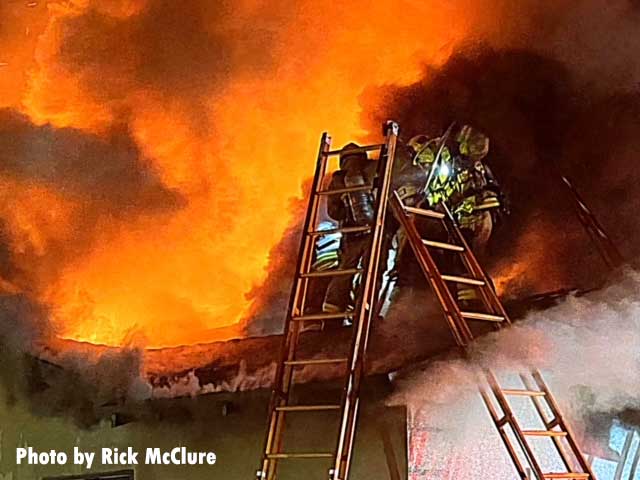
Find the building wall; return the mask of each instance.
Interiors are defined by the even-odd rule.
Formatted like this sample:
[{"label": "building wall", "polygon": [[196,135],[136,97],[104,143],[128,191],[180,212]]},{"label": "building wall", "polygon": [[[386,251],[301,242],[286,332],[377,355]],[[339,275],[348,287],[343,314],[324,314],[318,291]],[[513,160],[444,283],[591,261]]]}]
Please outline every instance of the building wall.
[{"label": "building wall", "polygon": [[[218,458],[215,466],[174,466],[142,465],[134,466],[136,480],[216,480],[254,479],[259,463],[265,429],[268,392],[258,391],[232,394],[213,394],[192,398],[150,401],[127,413],[134,420],[114,428],[109,418],[89,429],[80,428],[67,418],[42,418],[29,411],[19,402],[9,407],[3,400],[0,404],[0,480],[40,480],[45,477],[87,473],[85,469],[75,465],[57,466],[16,465],[16,447],[30,446],[40,451],[54,449],[66,452],[71,459],[74,446],[99,453],[102,447],[132,448],[143,453],[146,446],[169,450],[177,446],[186,446],[189,450],[214,451]],[[406,479],[406,417],[404,408],[387,408],[383,406],[386,386],[369,385],[362,394],[363,405],[351,479],[397,479],[389,475],[381,431],[385,432],[399,465],[399,478]],[[294,413],[288,429],[287,442],[299,450],[333,450],[337,413],[318,412],[305,428],[296,430]],[[280,479],[326,480],[328,466],[325,460],[289,460],[280,471]],[[298,392],[299,402],[312,401],[321,403],[340,391],[318,385],[305,387]],[[90,472],[121,470],[127,466],[101,466],[98,457]]]}]

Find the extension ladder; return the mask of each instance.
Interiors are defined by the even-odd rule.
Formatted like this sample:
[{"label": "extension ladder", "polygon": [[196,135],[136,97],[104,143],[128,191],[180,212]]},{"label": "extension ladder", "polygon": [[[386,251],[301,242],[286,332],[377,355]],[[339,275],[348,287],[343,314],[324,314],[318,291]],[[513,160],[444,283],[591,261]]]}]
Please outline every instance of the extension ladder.
[{"label": "extension ladder", "polygon": [[[476,336],[468,321],[491,322],[497,329],[511,322],[487,275],[479,264],[446,205],[442,204],[442,211],[405,206],[396,192],[392,192],[391,207],[402,228],[421,268],[441,306],[457,345],[465,349]],[[506,390],[500,388],[493,373],[487,372],[489,383],[504,413],[503,418],[499,417],[483,390],[483,397],[499,432],[522,480],[532,480],[524,468],[504,429],[507,424],[511,426],[526,456],[528,462],[536,476],[536,480],[555,479],[579,479],[596,480],[593,475],[560,413],[557,405],[539,372],[532,374],[539,390],[535,390],[525,378],[527,390]],[[543,473],[525,436],[548,436],[552,438],[567,470],[563,473]],[[527,431],[520,428],[506,399],[506,395],[523,395],[532,397],[538,412],[545,423],[547,431]],[[480,300],[485,312],[463,311],[447,283],[455,283],[469,285],[478,290]],[[435,249],[459,254],[466,271],[464,275],[442,274],[434,257]],[[444,242],[421,238],[415,224],[415,216],[439,221],[449,240]],[[577,474],[559,439],[566,438],[574,457],[582,471]],[[554,418],[548,420],[539,402],[541,397],[546,400]]]},{"label": "extension ladder", "polygon": [[[331,140],[327,132],[322,135],[311,193],[304,225],[295,278],[293,284],[284,329],[283,341],[274,383],[268,416],[268,426],[261,467],[257,474],[258,479],[275,480],[277,473],[278,461],[288,459],[330,459],[329,480],[344,480],[348,477],[355,435],[359,403],[359,391],[365,368],[365,357],[374,310],[377,300],[377,278],[391,175],[399,126],[393,122],[386,122],[384,143],[359,148],[360,151],[379,151],[377,175],[373,185],[359,186],[330,190],[323,190],[322,184],[326,174],[329,158],[341,154],[340,150],[330,150]],[[285,418],[288,414],[309,415],[319,411],[335,411],[340,414],[335,451],[331,452],[305,452],[283,447]],[[325,366],[344,363],[346,369],[341,403],[328,405],[291,405],[291,397],[294,369],[310,365]],[[346,319],[352,320],[352,339],[349,356],[344,358],[303,359],[297,357],[297,347],[304,322],[333,321],[341,322]],[[342,195],[355,191],[375,191],[374,222],[369,226],[337,228],[330,230],[318,229],[320,200],[328,195]],[[317,239],[325,235],[341,232],[369,234],[369,242],[360,267],[352,269],[336,269],[317,271],[312,270],[314,249]],[[312,278],[360,274],[360,284],[354,310],[337,313],[307,313],[306,306],[309,283]]]}]

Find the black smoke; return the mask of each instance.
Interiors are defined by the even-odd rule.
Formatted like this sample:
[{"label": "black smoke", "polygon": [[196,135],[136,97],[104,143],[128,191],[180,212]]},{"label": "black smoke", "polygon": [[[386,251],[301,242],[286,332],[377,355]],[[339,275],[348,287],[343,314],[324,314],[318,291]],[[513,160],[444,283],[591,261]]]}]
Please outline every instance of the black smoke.
[{"label": "black smoke", "polygon": [[[640,200],[637,168],[632,158],[638,145],[640,96],[636,93],[623,92],[611,93],[584,85],[562,61],[524,49],[498,49],[477,45],[454,54],[440,69],[426,68],[423,79],[411,85],[402,87],[388,86],[369,89],[362,97],[364,108],[363,120],[372,132],[385,118],[393,118],[400,123],[404,140],[420,132],[438,136],[452,122],[473,124],[491,137],[491,150],[488,161],[509,196],[512,213],[497,231],[491,248],[493,263],[516,262],[528,253],[517,247],[519,239],[532,228],[541,229],[538,248],[545,248],[545,255],[536,258],[530,269],[560,271],[568,287],[593,286],[604,273],[603,266],[574,214],[572,198],[560,181],[560,173],[570,178],[628,259],[640,254],[636,240],[640,226],[634,211]],[[543,285],[526,285],[529,290],[545,289]]]},{"label": "black smoke", "polygon": [[150,390],[140,376],[142,355],[136,348],[127,348],[88,355],[80,353],[61,353],[53,364],[34,355],[35,348],[41,348],[56,335],[49,322],[49,311],[23,295],[0,295],[0,371],[1,397],[9,407],[19,404],[39,416],[66,416],[79,426],[88,427],[109,416],[112,411],[124,408],[129,404],[148,398]]},{"label": "black smoke", "polygon": [[[11,248],[8,220],[0,217],[0,256],[4,259],[1,270],[4,279],[22,285],[29,291],[36,291],[39,283],[55,277],[66,263],[79,257],[95,246],[95,240],[100,233],[100,225],[105,223],[122,227],[141,216],[165,215],[184,207],[187,203],[184,197],[164,184],[149,161],[141,152],[127,130],[117,129],[108,134],[100,136],[70,128],[56,128],[50,125],[36,125],[23,115],[10,110],[0,110],[0,178],[4,182],[40,187],[55,193],[71,206],[71,216],[62,234],[49,240],[44,248],[28,245],[19,249]],[[43,201],[34,197],[34,205]]]},{"label": "black smoke", "polygon": [[132,107],[129,99],[136,95],[152,94],[157,102],[167,105],[177,102],[181,109],[193,115],[194,125],[208,126],[205,104],[228,82],[245,74],[264,74],[273,61],[271,48],[276,39],[276,31],[262,24],[265,14],[274,15],[273,11],[261,7],[252,12],[240,14],[231,2],[191,0],[177,2],[169,0],[153,0],[144,3],[138,12],[129,16],[118,17],[101,10],[102,6],[97,1],[80,15],[67,18],[61,24],[61,42],[57,62],[79,80],[81,88],[98,101],[111,107],[115,114],[125,114]]},{"label": "black smoke", "polygon": [[35,125],[25,116],[10,110],[0,110],[0,177],[28,183],[33,183],[61,191],[71,198],[80,198],[98,213],[110,213],[117,218],[126,218],[137,212],[150,212],[171,209],[181,206],[184,200],[178,193],[166,187],[154,170],[150,161],[144,157],[127,130],[116,130],[105,136],[98,136],[71,128],[56,128],[50,125]]}]

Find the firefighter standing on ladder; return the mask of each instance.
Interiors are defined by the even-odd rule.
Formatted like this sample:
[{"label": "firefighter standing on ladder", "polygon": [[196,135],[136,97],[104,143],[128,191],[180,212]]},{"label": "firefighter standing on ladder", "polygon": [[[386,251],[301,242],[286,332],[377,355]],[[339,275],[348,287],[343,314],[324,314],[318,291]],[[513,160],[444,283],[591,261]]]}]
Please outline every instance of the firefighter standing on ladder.
[{"label": "firefighter standing on ladder", "polygon": [[[423,192],[426,201],[431,208],[438,210],[443,202],[450,209],[460,229],[476,256],[482,257],[495,225],[501,215],[508,212],[502,192],[490,169],[484,160],[489,150],[489,138],[469,125],[465,125],[452,134],[452,127],[441,137],[429,139],[426,135],[419,135],[412,138],[407,145],[414,153],[413,164],[421,166],[427,174],[427,180]],[[476,297],[476,289],[459,284],[457,291],[458,300],[464,302],[474,301]],[[404,196],[416,196],[412,188],[407,191],[397,190],[404,202]]]},{"label": "firefighter standing on ladder", "polygon": [[[342,227],[355,227],[372,226],[374,219],[374,195],[369,191],[363,190],[330,196],[327,201],[327,210],[330,217],[339,222]],[[369,185],[373,183],[376,173],[376,162],[370,160],[366,152],[354,143],[348,143],[342,150],[340,154],[340,170],[334,172],[329,186],[329,190]],[[327,289],[323,305],[323,311],[327,313],[334,313],[345,312],[350,306],[352,288],[354,279],[353,275],[340,275],[332,278]],[[340,249],[339,269],[350,269],[358,267],[369,241],[369,234],[365,232],[344,234]]]}]

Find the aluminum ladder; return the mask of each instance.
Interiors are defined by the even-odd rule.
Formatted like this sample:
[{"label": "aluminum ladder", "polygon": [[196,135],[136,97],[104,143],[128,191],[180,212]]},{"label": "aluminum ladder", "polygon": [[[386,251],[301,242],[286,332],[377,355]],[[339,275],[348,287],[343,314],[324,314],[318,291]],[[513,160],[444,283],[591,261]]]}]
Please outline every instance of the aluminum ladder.
[{"label": "aluminum ladder", "polygon": [[[360,151],[379,151],[376,179],[372,185],[352,187],[323,191],[323,181],[327,173],[329,159],[340,154],[342,150],[331,150],[331,138],[326,132],[322,136],[318,154],[315,174],[306,215],[293,285],[284,328],[283,339],[274,382],[268,416],[268,425],[261,466],[257,473],[257,479],[273,480],[277,478],[278,462],[284,460],[327,459],[328,476],[329,480],[344,480],[348,478],[356,430],[359,402],[359,392],[365,369],[365,358],[371,325],[377,300],[377,279],[385,219],[390,188],[391,172],[394,159],[399,125],[390,121],[384,126],[385,138],[384,143],[360,147]],[[320,411],[334,411],[340,416],[334,452],[303,452],[282,444],[286,415],[311,415]],[[343,393],[341,401],[334,404],[304,405],[291,405],[291,396],[295,369],[309,365],[324,366],[342,364],[345,368]],[[301,332],[306,322],[341,322],[345,319],[352,320],[352,338],[349,356],[342,358],[317,358],[311,359],[297,358],[297,348]],[[328,195],[340,195],[364,190],[373,192],[375,197],[374,220],[371,225],[323,230],[318,229],[321,200]],[[369,243],[359,268],[316,271],[312,269],[314,249],[317,239],[325,235],[339,232],[368,234]],[[337,313],[308,313],[306,307],[309,282],[313,278],[361,274],[359,289],[354,310]]]}]

